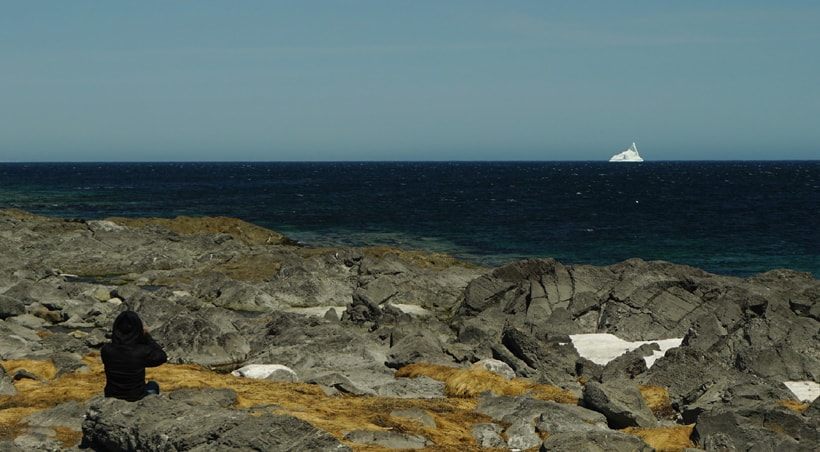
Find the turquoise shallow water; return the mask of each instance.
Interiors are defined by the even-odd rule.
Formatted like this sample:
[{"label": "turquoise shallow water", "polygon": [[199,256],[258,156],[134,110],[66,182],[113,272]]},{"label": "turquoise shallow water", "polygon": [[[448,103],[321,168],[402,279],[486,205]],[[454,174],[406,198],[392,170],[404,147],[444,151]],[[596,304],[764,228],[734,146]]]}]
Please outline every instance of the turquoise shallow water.
[{"label": "turquoise shallow water", "polygon": [[715,273],[746,276],[776,268],[788,268],[820,274],[820,240],[816,231],[820,218],[820,162],[653,162],[634,164],[587,162],[203,163],[0,163],[0,208],[13,207],[52,217],[96,219],[112,216],[232,216],[276,230],[309,245],[385,245],[449,253],[480,264],[495,266],[524,257],[553,257],[565,263],[611,264],[631,257],[659,259],[695,266]]}]

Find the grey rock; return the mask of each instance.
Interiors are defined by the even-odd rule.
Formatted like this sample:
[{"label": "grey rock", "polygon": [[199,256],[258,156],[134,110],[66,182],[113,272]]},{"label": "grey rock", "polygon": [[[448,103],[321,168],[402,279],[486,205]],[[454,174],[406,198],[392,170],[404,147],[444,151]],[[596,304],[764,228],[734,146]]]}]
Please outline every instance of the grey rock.
[{"label": "grey rock", "polygon": [[694,391],[683,399],[689,402],[681,407],[682,420],[686,423],[692,423],[697,422],[698,416],[715,408],[730,408],[736,410],[742,410],[761,407],[761,403],[776,404],[780,401],[792,399],[791,393],[781,384],[757,378],[752,375],[741,375],[737,379],[722,378],[718,377],[714,383]]},{"label": "grey rock", "polygon": [[809,404],[809,408],[807,409],[806,414],[808,417],[813,418],[820,422],[820,397],[818,397]]},{"label": "grey rock", "polygon": [[[307,250],[265,241],[247,242],[239,235],[220,232],[183,233],[157,223],[143,228],[110,221],[70,221],[43,219],[0,212],[0,359],[52,359],[60,374],[84,371],[80,357],[98,351],[117,314],[124,309],[135,309],[175,363],[195,363],[226,372],[252,363],[279,363],[295,370],[304,381],[339,374],[327,387],[330,392],[417,398],[444,397],[444,384],[427,378],[394,379],[394,369],[416,361],[465,367],[489,356],[508,365],[518,377],[580,391],[578,377],[587,381],[586,404],[592,405],[595,384],[604,381],[611,406],[617,389],[646,383],[668,388],[673,404],[686,422],[703,420],[703,448],[735,447],[736,439],[761,438],[762,444],[777,445],[781,438],[756,429],[763,424],[782,432],[784,447],[805,444],[819,425],[817,400],[802,416],[778,408],[777,401],[792,398],[782,380],[819,380],[820,283],[809,274],[780,269],[743,279],[714,275],[687,266],[631,259],[611,266],[565,265],[551,259],[525,259],[494,269],[426,266],[396,251],[373,252],[360,249]],[[156,404],[157,412],[171,419],[175,409],[208,412],[199,433],[216,442],[205,445],[193,437],[179,439],[173,448],[229,447],[229,437],[269,424],[290,424],[282,419],[243,420],[251,413],[233,408],[233,395],[222,392],[169,393],[142,404]],[[478,407],[508,427],[508,432],[487,433],[488,445],[505,434],[524,440],[548,429],[557,442],[569,430],[603,426],[589,410],[577,413],[524,396],[513,398],[482,399]],[[634,351],[602,367],[581,358],[565,338],[572,333],[611,333],[627,340],[656,340],[683,336],[682,346],[669,351],[648,370],[643,367],[644,350]],[[33,425],[21,438],[1,444],[10,450],[53,450],[47,425]],[[627,402],[622,413],[609,405],[609,424],[644,424],[646,411]],[[137,440],[133,430],[120,426],[110,431],[124,444]],[[166,447],[161,433],[141,437],[145,447]],[[160,432],[141,412],[134,416],[149,431]],[[350,307],[339,316],[321,316],[331,307]],[[14,391],[8,375],[0,378],[0,391]],[[424,311],[423,318],[401,312],[405,305]],[[708,431],[710,421],[727,429]],[[276,449],[263,438],[258,447]],[[59,419],[56,411],[43,416]]]},{"label": "grey rock", "polygon": [[12,377],[8,375],[4,367],[0,364],[0,395],[13,395],[17,394],[17,390],[13,383]]},{"label": "grey rock", "polygon": [[169,361],[184,363],[193,363],[208,367],[218,367],[236,363],[243,362],[249,358],[251,351],[251,347],[244,335],[235,330],[226,331],[220,325],[197,313],[188,313],[171,315],[164,324],[152,335],[164,348],[169,357]]},{"label": "grey rock", "polygon": [[15,381],[25,379],[36,380],[40,380],[40,377],[37,375],[24,369],[18,369],[11,378]]},{"label": "grey rock", "polygon": [[585,407],[599,412],[605,415],[611,427],[619,429],[634,426],[646,428],[657,427],[657,421],[654,415],[645,402],[640,392],[634,385],[617,386],[605,383],[601,384],[590,382],[583,389],[583,403]]},{"label": "grey rock", "polygon": [[332,451],[349,450],[334,437],[295,417],[284,415],[264,414],[257,416],[235,410],[221,409],[214,406],[191,404],[172,400],[161,395],[147,397],[137,402],[127,402],[116,399],[100,397],[90,401],[82,427],[85,443],[97,448],[114,451],[127,450],[176,450],[197,451],[220,450],[285,450],[289,451],[320,450]]},{"label": "grey rock", "polygon": [[653,385],[667,388],[672,402],[679,405],[690,404],[704,394],[706,390],[720,380],[725,379],[733,382],[742,377],[738,372],[725,364],[717,357],[694,348],[684,346],[666,351],[666,355],[657,360],[651,368],[637,379],[638,384]]},{"label": "grey rock", "polygon": [[542,343],[532,336],[521,330],[508,325],[504,330],[502,337],[502,344],[519,359],[526,363],[529,367],[537,369],[545,367],[542,363],[543,359],[541,352]]},{"label": "grey rock", "polygon": [[543,326],[543,330],[547,338],[559,338],[578,333],[579,329],[577,325],[574,324],[573,314],[565,307],[555,307]]},{"label": "grey rock", "polygon": [[550,402],[531,398],[526,396],[503,396],[485,395],[480,400],[476,408],[477,412],[488,415],[497,421],[501,421],[511,423],[520,417],[531,422],[543,412],[554,408],[554,402]]},{"label": "grey rock", "polygon": [[369,393],[374,392],[374,388],[393,380],[394,371],[386,366],[388,346],[387,340],[349,323],[330,322],[319,317],[308,317],[296,314],[278,312],[259,317],[254,323],[261,326],[258,332],[252,335],[249,342],[254,353],[250,359],[242,364],[261,363],[278,363],[293,369],[303,381],[308,381],[321,375],[335,372],[345,376],[359,390]]},{"label": "grey rock", "polygon": [[394,381],[388,382],[376,388],[378,396],[394,398],[405,398],[432,399],[445,397],[445,383],[423,376],[413,378],[398,378]]},{"label": "grey rock", "polygon": [[440,342],[436,336],[428,331],[419,329],[416,334],[409,335],[402,338],[391,347],[387,355],[386,365],[391,368],[397,369],[413,363],[422,362],[438,364],[445,364],[453,361],[444,353],[443,348]]},{"label": "grey rock", "polygon": [[709,351],[712,347],[719,346],[719,342],[728,335],[727,329],[722,325],[715,312],[705,312],[702,316],[695,319],[682,340],[682,346],[686,346],[699,351],[703,353]]},{"label": "grey rock", "polygon": [[54,438],[56,431],[47,428],[29,428],[21,435],[17,437],[12,441],[8,441],[0,442],[0,450],[7,452],[33,452],[37,451],[48,452],[61,452],[65,450],[62,444]]},{"label": "grey rock", "polygon": [[349,441],[361,444],[368,444],[377,445],[393,449],[421,449],[433,444],[423,436],[406,434],[390,431],[355,430],[345,434],[345,439]]},{"label": "grey rock", "polygon": [[29,428],[40,427],[52,428],[53,427],[64,427],[74,431],[81,431],[83,421],[85,416],[86,406],[75,401],[71,401],[56,406],[50,409],[36,412],[23,419]]},{"label": "grey rock", "polygon": [[223,408],[229,408],[236,404],[238,400],[236,392],[231,389],[225,388],[220,389],[207,388],[198,390],[188,389],[184,389],[167,392],[166,395],[170,400],[198,406],[211,406]]},{"label": "grey rock", "polygon": [[352,295],[352,301],[347,307],[341,319],[347,321],[360,325],[365,323],[372,324],[378,322],[382,316],[382,311],[376,301],[371,300],[367,293],[357,292]]},{"label": "grey rock", "polygon": [[548,409],[542,412],[539,417],[536,424],[536,430],[543,432],[548,432],[552,434],[566,432],[578,432],[604,430],[608,430],[607,418],[603,414],[583,407],[573,405],[559,404],[548,400],[547,405]]},{"label": "grey rock", "polygon": [[86,363],[82,360],[82,356],[76,353],[59,352],[52,355],[51,359],[57,370],[57,376],[65,375],[65,374],[77,372],[88,372],[89,369]]},{"label": "grey rock", "polygon": [[55,322],[49,322],[41,317],[33,314],[21,314],[7,318],[9,323],[13,323],[32,330],[43,329],[45,326]]},{"label": "grey rock", "polygon": [[394,417],[408,418],[409,419],[414,420],[425,426],[435,428],[436,424],[435,419],[426,411],[419,408],[411,408],[407,409],[398,409],[391,411],[390,415]]},{"label": "grey rock", "polygon": [[748,348],[740,351],[737,355],[735,365],[741,372],[749,372],[762,377],[776,380],[785,381],[813,380],[820,376],[816,374],[818,369],[802,358],[794,348],[780,344],[760,349]]},{"label": "grey rock", "polygon": [[[555,328],[555,323],[550,324],[549,320],[555,309],[568,307],[574,288],[571,274],[565,266],[552,259],[525,259],[502,267],[471,281],[466,288],[464,300],[458,308],[457,316],[465,320],[471,317],[480,317],[488,323],[495,324],[492,329],[500,331],[505,323],[539,337],[546,336],[547,330]],[[567,330],[561,329],[560,334],[572,332],[572,328]],[[499,316],[500,311],[506,315]]]},{"label": "grey rock", "polygon": [[37,335],[36,331],[14,323],[0,320],[0,359],[4,360],[17,359],[40,356],[44,358],[50,355],[50,350],[44,350],[42,344],[42,338]]},{"label": "grey rock", "polygon": [[505,327],[502,337],[502,343],[514,356],[522,361],[530,368],[537,369],[539,381],[543,383],[562,387],[574,383],[575,379],[575,363],[581,357],[570,343],[563,344],[556,342],[544,342],[517,328]]},{"label": "grey rock", "polygon": [[603,369],[600,379],[604,382],[612,382],[618,380],[632,380],[644,373],[648,370],[645,357],[652,355],[653,350],[660,350],[659,344],[645,344],[614,359],[606,364]]},{"label": "grey rock", "polygon": [[21,315],[25,313],[25,306],[24,302],[13,296],[4,294],[0,294],[0,319],[5,319],[16,316]]},{"label": "grey rock", "polygon": [[603,374],[604,366],[582,357],[577,360],[575,364],[575,373],[580,377],[582,377],[588,381],[594,381],[601,382]]},{"label": "grey rock", "polygon": [[478,446],[486,448],[500,448],[507,445],[505,440],[501,435],[503,428],[497,424],[493,423],[479,423],[474,425],[471,433]]},{"label": "grey rock", "polygon": [[654,448],[648,445],[638,437],[615,431],[589,431],[587,432],[563,432],[552,435],[545,440],[539,450],[543,452],[583,451],[588,452],[653,452]]},{"label": "grey rock", "polygon": [[507,446],[511,448],[524,449],[535,447],[541,442],[538,432],[550,432],[600,430],[608,430],[606,417],[599,413],[580,407],[572,405],[565,405],[550,401],[537,400],[526,396],[496,396],[488,395],[481,399],[475,411],[491,416],[494,420],[506,423],[510,425],[504,432],[507,438]]},{"label": "grey rock", "polygon": [[492,353],[493,359],[496,359],[505,363],[511,367],[517,376],[527,378],[537,375],[537,370],[529,366],[522,360],[517,357],[508,349],[504,345],[499,343],[495,343],[490,346]]},{"label": "grey rock", "polygon": [[315,376],[307,381],[308,383],[321,385],[335,389],[341,393],[359,395],[372,394],[372,391],[363,390],[357,387],[345,376],[336,372],[332,372]]},{"label": "grey rock", "polygon": [[515,371],[506,362],[495,359],[486,359],[475,362],[471,366],[472,369],[481,369],[489,371],[502,376],[506,379],[511,379],[515,377]]},{"label": "grey rock", "polygon": [[505,435],[507,439],[507,447],[512,450],[527,450],[538,446],[542,441],[540,437],[537,433],[534,425],[531,419],[519,418],[512,422],[510,426],[505,429]]},{"label": "grey rock", "polygon": [[693,435],[696,443],[707,450],[732,450],[745,451],[749,450],[772,451],[815,451],[817,446],[816,431],[808,438],[804,437],[798,440],[780,431],[767,421],[763,422],[745,417],[738,413],[724,408],[717,408],[699,416]]}]

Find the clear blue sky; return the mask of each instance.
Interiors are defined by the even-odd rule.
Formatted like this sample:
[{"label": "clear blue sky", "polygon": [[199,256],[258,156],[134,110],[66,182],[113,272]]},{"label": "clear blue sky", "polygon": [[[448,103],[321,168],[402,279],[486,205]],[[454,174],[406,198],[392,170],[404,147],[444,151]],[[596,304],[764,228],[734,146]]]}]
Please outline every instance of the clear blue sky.
[{"label": "clear blue sky", "polygon": [[0,161],[363,160],[604,160],[635,142],[646,160],[733,159],[820,159],[820,1],[807,1],[446,1],[339,0],[335,1],[62,1],[4,1],[0,18]]}]

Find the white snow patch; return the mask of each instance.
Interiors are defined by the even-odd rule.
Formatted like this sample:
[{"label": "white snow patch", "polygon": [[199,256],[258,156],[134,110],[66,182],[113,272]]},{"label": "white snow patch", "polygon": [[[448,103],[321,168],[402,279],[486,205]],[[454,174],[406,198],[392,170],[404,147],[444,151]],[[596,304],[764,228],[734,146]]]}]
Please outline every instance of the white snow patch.
[{"label": "white snow patch", "polygon": [[431,317],[434,313],[422,307],[417,305],[407,304],[395,304],[391,303],[391,305],[397,308],[403,312],[411,315],[418,318],[424,318]]},{"label": "white snow patch", "polygon": [[295,375],[295,372],[287,366],[276,364],[251,364],[242,367],[231,372],[232,375],[236,377],[241,377],[253,379],[266,379],[275,372],[280,371]]},{"label": "white snow patch", "polygon": [[334,309],[339,317],[346,311],[346,306],[317,306],[315,307],[292,307],[284,309],[284,312],[294,313],[309,316],[321,317],[325,316],[330,309]]},{"label": "white snow patch", "polygon": [[820,394],[820,384],[812,381],[787,381],[783,384],[801,401],[807,401],[810,403],[814,401]]},{"label": "white snow patch", "polygon": [[620,356],[645,344],[657,343],[660,347],[661,351],[653,351],[653,355],[644,357],[648,367],[651,367],[657,359],[663,356],[667,350],[680,346],[683,338],[677,338],[649,341],[638,341],[632,342],[621,339],[614,335],[606,333],[587,334],[571,335],[570,337],[574,346],[581,356],[591,361],[601,365],[605,365],[612,360]]}]

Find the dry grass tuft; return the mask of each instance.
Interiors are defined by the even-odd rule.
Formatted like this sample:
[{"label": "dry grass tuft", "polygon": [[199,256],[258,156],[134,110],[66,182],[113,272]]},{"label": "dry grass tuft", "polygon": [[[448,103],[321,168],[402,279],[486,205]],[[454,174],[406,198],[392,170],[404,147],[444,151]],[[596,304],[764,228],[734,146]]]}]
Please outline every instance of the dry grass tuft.
[{"label": "dry grass tuft", "polygon": [[782,400],[777,403],[791,410],[801,414],[809,408],[810,404],[802,402],[795,400]]},{"label": "dry grass tuft", "polygon": [[[1,362],[8,375],[12,376],[17,372],[23,370],[28,372],[37,376],[42,380],[50,380],[56,377],[57,371],[52,361],[36,361],[22,359],[24,360],[10,360]],[[18,382],[33,381],[29,379],[25,379],[23,380],[18,380]]]},{"label": "dry grass tuft", "polygon": [[647,429],[632,427],[622,430],[623,432],[641,437],[644,441],[658,452],[680,452],[687,448],[694,447],[691,437],[695,424]]},{"label": "dry grass tuft", "polygon": [[497,374],[481,369],[461,369],[445,366],[420,363],[416,363],[403,367],[396,372],[396,377],[415,378],[421,376],[444,382],[447,396],[459,398],[473,398],[487,391],[491,391],[493,394],[513,396],[524,394],[529,394],[535,398],[543,400],[552,400],[559,403],[572,404],[578,404],[578,397],[571,392],[551,386],[537,384],[516,378],[508,380]]},{"label": "dry grass tuft", "polygon": [[671,400],[668,389],[659,386],[645,385],[639,385],[638,388],[648,406],[653,412],[658,419],[674,419],[677,414],[671,405]]},{"label": "dry grass tuft", "polygon": [[83,434],[81,430],[76,431],[66,427],[51,427],[56,433],[55,439],[61,443],[64,447],[69,448],[80,443],[81,439],[82,441]]}]

